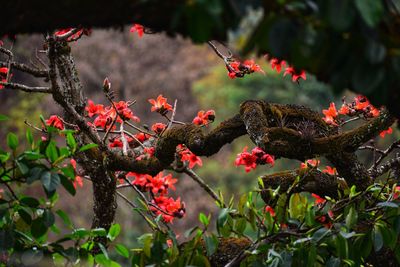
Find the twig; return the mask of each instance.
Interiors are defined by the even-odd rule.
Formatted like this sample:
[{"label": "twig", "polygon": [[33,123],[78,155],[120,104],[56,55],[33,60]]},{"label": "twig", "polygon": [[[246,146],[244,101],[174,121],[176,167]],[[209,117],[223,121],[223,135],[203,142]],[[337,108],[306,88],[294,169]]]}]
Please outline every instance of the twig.
[{"label": "twig", "polygon": [[[30,74],[35,77],[39,77],[47,78],[49,73],[48,70],[41,70],[35,69],[23,63],[11,62],[12,69],[13,68],[23,72]],[[0,62],[0,67],[4,67],[9,65],[5,62]]]},{"label": "twig", "polygon": [[125,121],[125,125],[126,124],[136,130],[145,134],[149,135],[153,137],[157,137],[157,135],[151,133],[143,129],[142,129],[127,121]]},{"label": "twig", "polygon": [[356,116],[356,117],[351,118],[346,121],[344,121],[344,122],[339,125],[342,126],[348,123],[355,121],[359,119],[361,119],[361,117],[360,116]]},{"label": "twig", "polygon": [[52,89],[49,87],[32,87],[21,84],[15,83],[4,82],[0,82],[0,85],[4,86],[7,89],[16,89],[31,93],[46,93],[50,94],[52,93]]},{"label": "twig", "polygon": [[39,127],[35,126],[30,123],[25,119],[24,122],[25,124],[34,129],[41,132],[45,133],[48,132],[44,129],[40,129]]},{"label": "twig", "polygon": [[400,148],[400,140],[398,140],[393,143],[384,151],[382,151],[382,153],[380,157],[376,160],[370,169],[375,169],[378,164],[395,149],[398,148]]},{"label": "twig", "polygon": [[193,170],[186,168],[182,170],[184,171],[183,172],[190,176],[193,180],[199,184],[201,188],[205,190],[212,198],[218,202],[221,207],[225,208],[227,206],[223,202],[213,190],[210,186],[206,184],[204,180],[196,174]]},{"label": "twig", "polygon": [[148,225],[152,230],[157,230],[161,231],[161,229],[155,224],[157,226],[156,229],[154,227],[148,220],[148,219],[142,211],[131,201],[124,195],[120,192],[116,191],[117,195],[120,197],[129,205],[137,212],[138,212],[141,217],[145,220]]},{"label": "twig", "polygon": [[120,125],[121,139],[123,145],[122,150],[124,156],[125,156],[129,153],[127,153],[128,143],[124,133],[123,122],[123,120]]}]

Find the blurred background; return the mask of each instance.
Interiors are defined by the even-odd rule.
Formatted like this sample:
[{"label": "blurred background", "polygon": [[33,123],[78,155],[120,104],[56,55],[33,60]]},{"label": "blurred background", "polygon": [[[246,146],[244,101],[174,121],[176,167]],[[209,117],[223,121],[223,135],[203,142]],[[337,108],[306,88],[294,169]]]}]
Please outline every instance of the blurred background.
[{"label": "blurred background", "polygon": [[[121,31],[113,30],[94,30],[90,37],[84,37],[77,42],[71,43],[80,77],[83,83],[85,95],[96,103],[106,103],[102,90],[102,84],[105,77],[109,78],[116,93],[116,100],[136,100],[133,110],[143,123],[150,125],[156,122],[164,122],[160,115],[150,112],[150,105],[147,100],[163,94],[171,105],[176,98],[178,100],[176,120],[190,122],[200,109],[214,109],[216,113],[216,122],[207,128],[211,129],[220,122],[238,113],[240,102],[250,99],[262,99],[272,102],[304,105],[320,112],[328,107],[330,102],[340,103],[341,97],[335,97],[327,85],[317,82],[314,77],[307,75],[307,81],[302,81],[298,84],[291,81],[290,77],[285,77],[272,71],[264,58],[254,58],[267,74],[254,73],[242,79],[230,80],[223,63],[207,45],[195,45],[181,38],[171,38],[161,34],[145,34],[142,39],[129,32],[129,27]],[[263,174],[298,167],[300,162],[281,159],[277,161],[274,167],[259,166],[256,171],[245,173],[244,168],[234,166],[235,155],[241,152],[244,146],[254,147],[247,136],[238,139],[232,144],[224,147],[220,153],[209,158],[203,158],[203,167],[195,167],[195,171],[212,187],[223,192],[226,202],[233,196],[237,199],[241,194],[257,187],[258,177]],[[24,119],[35,125],[40,125],[39,115],[46,117],[52,114],[60,114],[60,109],[49,96],[2,90],[0,94],[0,113],[12,118],[1,125],[0,136],[4,141],[7,132],[12,131],[23,137],[26,129]],[[180,196],[185,203],[187,212],[184,218],[175,220],[172,227],[183,236],[184,231],[198,224],[198,213],[212,214],[213,219],[217,217],[218,211],[211,197],[203,192],[197,184],[185,175],[174,174],[179,180],[174,196]],[[78,188],[76,197],[72,197],[61,189],[59,206],[69,214],[77,227],[90,227],[92,215],[91,183],[84,180],[84,187]],[[123,200],[119,199],[116,223],[120,223],[123,229],[120,241],[129,246],[134,244],[138,236],[148,229],[142,220]],[[18,36],[12,48],[17,61],[38,64],[35,58],[35,49],[40,50],[43,44],[41,35]],[[13,81],[35,86],[42,82],[17,72],[13,75]],[[379,146],[383,147],[391,142],[400,133],[396,133],[379,141]],[[137,196],[129,189],[124,189],[123,193],[133,200]],[[40,186],[27,189],[31,194],[42,193]],[[12,45],[10,41],[5,41],[5,48]],[[362,156],[366,160],[370,157],[366,154]],[[348,97],[354,96],[348,91]],[[6,146],[2,141],[1,146]]]}]

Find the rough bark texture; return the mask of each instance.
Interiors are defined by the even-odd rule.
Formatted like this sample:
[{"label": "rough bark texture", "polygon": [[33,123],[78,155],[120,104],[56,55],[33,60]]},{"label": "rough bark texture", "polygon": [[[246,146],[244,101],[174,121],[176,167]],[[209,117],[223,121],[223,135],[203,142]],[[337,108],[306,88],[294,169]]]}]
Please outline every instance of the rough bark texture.
[{"label": "rough bark texture", "polygon": [[[92,150],[77,154],[76,158],[86,173],[92,180],[94,204],[93,209],[94,213],[92,223],[92,228],[100,228],[109,229],[114,220],[117,205],[116,198],[116,180],[111,173],[108,172],[104,161],[97,155],[92,153]],[[68,45],[63,42],[55,42],[52,52],[54,67],[57,68],[60,85],[54,93],[55,100],[63,106],[68,105],[78,114],[83,116],[84,110],[86,103],[83,93],[83,87],[79,79],[75,64]],[[84,132],[79,132],[75,137],[79,145],[82,146],[90,142]],[[71,124],[77,124],[77,121],[73,115],[66,110],[64,115],[64,119]],[[107,239],[101,237],[98,241],[106,245]]]},{"label": "rough bark texture", "polygon": [[305,191],[308,192],[312,192],[322,196],[329,196],[334,198],[337,197],[339,188],[338,187],[338,183],[336,177],[322,172],[315,169],[308,169],[302,170],[294,170],[284,171],[272,174],[262,176],[263,185],[260,185],[261,189],[261,195],[263,199],[267,203],[269,203],[270,197],[270,189],[274,190],[279,187],[279,191],[282,193],[287,191],[292,186],[296,179],[296,178],[300,176],[299,182],[291,191],[291,193],[301,192]]}]

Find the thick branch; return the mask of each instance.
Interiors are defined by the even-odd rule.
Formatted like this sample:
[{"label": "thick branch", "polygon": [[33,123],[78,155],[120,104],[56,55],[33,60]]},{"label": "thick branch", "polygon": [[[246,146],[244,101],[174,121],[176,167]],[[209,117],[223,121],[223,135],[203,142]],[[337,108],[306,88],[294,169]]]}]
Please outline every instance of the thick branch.
[{"label": "thick branch", "polygon": [[293,184],[298,176],[300,176],[300,180],[298,184],[293,188],[292,193],[300,192],[304,191],[314,193],[323,196],[337,197],[338,189],[338,183],[336,177],[322,172],[316,169],[308,169],[304,170],[300,169],[295,169],[297,170],[292,170],[275,173],[262,176],[261,178],[263,182],[263,188],[261,188],[261,195],[264,201],[268,203],[270,197],[270,193],[268,189],[272,188],[273,189],[280,187],[279,191],[282,193],[286,192]]},{"label": "thick branch", "polygon": [[[241,106],[241,114],[247,130],[250,137],[254,143],[268,153],[281,157],[303,160],[323,155],[337,153],[342,151],[353,152],[360,146],[393,124],[395,119],[387,111],[383,110],[380,116],[371,120],[359,127],[344,133],[333,133],[329,132],[336,129],[329,130],[326,124],[322,122],[321,116],[317,113],[301,107],[294,108],[288,109],[281,105],[271,104],[261,101],[246,101]],[[280,120],[281,125],[277,126]],[[287,125],[284,124],[287,119]],[[297,120],[297,124],[293,122]],[[303,127],[299,128],[303,123]]]}]

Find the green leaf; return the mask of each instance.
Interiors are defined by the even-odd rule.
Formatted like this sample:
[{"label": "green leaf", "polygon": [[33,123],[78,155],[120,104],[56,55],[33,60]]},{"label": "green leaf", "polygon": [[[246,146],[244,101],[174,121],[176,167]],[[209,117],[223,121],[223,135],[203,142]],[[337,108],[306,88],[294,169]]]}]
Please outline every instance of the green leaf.
[{"label": "green leaf", "polygon": [[129,251],[124,245],[120,244],[116,244],[115,247],[116,252],[122,256],[126,258],[129,258]]},{"label": "green leaf", "polygon": [[77,228],[79,229],[75,229],[73,232],[74,237],[78,239],[86,238],[90,233],[90,231],[84,228]]},{"label": "green leaf", "polygon": [[45,209],[43,215],[43,222],[46,227],[50,227],[50,226],[54,225],[55,221],[55,217],[52,211],[48,209]]},{"label": "green leaf", "polygon": [[312,240],[318,243],[321,240],[331,232],[330,230],[324,227],[319,229],[313,234],[312,239]]},{"label": "green leaf", "polygon": [[63,221],[65,225],[69,227],[69,228],[73,228],[73,225],[69,217],[65,212],[61,210],[57,210],[56,213]]},{"label": "green leaf", "polygon": [[112,241],[115,240],[115,239],[119,234],[121,230],[121,226],[118,224],[114,224],[110,227],[107,237],[108,238]]},{"label": "green leaf", "polygon": [[351,229],[357,222],[358,217],[358,213],[357,212],[353,206],[352,205],[346,217],[346,224],[349,229]]},{"label": "green leaf", "polygon": [[81,152],[97,147],[98,147],[98,145],[93,143],[89,143],[91,144],[87,144],[81,147],[79,150]]},{"label": "green leaf", "polygon": [[379,227],[375,225],[374,230],[373,228],[373,233],[372,238],[373,236],[373,241],[375,252],[381,251],[380,250],[383,246],[384,242],[383,241],[383,237]]},{"label": "green leaf", "polygon": [[29,173],[29,167],[27,165],[20,161],[17,161],[16,163],[18,167],[21,172],[22,175],[25,175]]},{"label": "green leaf", "polygon": [[54,192],[59,184],[60,184],[60,178],[58,174],[56,173],[51,173],[48,171],[46,171],[41,177],[41,181],[45,189],[49,192]]},{"label": "green leaf", "polygon": [[69,148],[70,146],[71,151],[74,152],[76,151],[77,146],[76,141],[72,133],[70,132],[68,132],[67,135],[67,144]]},{"label": "green leaf", "polygon": [[50,159],[51,162],[55,162],[58,158],[59,156],[57,150],[57,149],[54,142],[50,142],[46,148],[46,149],[45,153],[48,159]]},{"label": "green leaf", "polygon": [[205,243],[206,247],[207,256],[210,256],[214,254],[218,247],[219,240],[218,239],[215,235],[212,234],[211,236],[205,235],[204,238]]},{"label": "green leaf", "polygon": [[382,207],[397,208],[399,207],[397,203],[391,202],[384,201],[386,202],[381,202],[377,203],[377,205],[375,206]]},{"label": "green leaf", "polygon": [[94,236],[105,236],[107,235],[107,231],[103,228],[94,228],[96,229],[92,229],[91,232]]},{"label": "green leaf", "polygon": [[381,0],[356,0],[355,3],[357,8],[366,24],[371,27],[373,27],[377,25],[380,21],[384,13],[384,7]]},{"label": "green leaf", "polygon": [[5,115],[0,114],[0,121],[4,121],[10,119]]},{"label": "green leaf", "polygon": [[32,221],[31,229],[31,233],[33,237],[38,238],[39,238],[46,234],[48,228],[47,228],[43,222],[42,218],[38,218]]},{"label": "green leaf", "polygon": [[61,182],[61,183],[66,190],[73,196],[76,194],[76,190],[73,183],[69,178],[64,175],[59,175]]},{"label": "green leaf", "polygon": [[18,138],[15,134],[10,132],[10,133],[7,134],[7,144],[10,149],[15,150],[17,148],[18,144]]},{"label": "green leaf", "polygon": [[46,171],[43,168],[39,167],[35,167],[31,169],[30,168],[29,175],[27,178],[27,182],[28,184],[32,184],[35,181],[41,179],[42,174]]},{"label": "green leaf", "polygon": [[24,197],[20,199],[20,203],[21,203],[29,207],[33,208],[37,208],[40,204],[38,200],[34,198],[30,197]]},{"label": "green leaf", "polygon": [[222,208],[217,219],[217,226],[218,232],[220,228],[223,228],[224,224],[225,224],[228,218],[229,210],[228,208],[224,208],[223,210]]},{"label": "green leaf", "polygon": [[33,141],[33,136],[31,130],[28,128],[26,131],[26,138],[29,144],[33,144],[34,140]]},{"label": "green leaf", "polygon": [[207,227],[209,223],[209,219],[207,217],[204,213],[200,212],[199,217],[200,222],[205,226]]},{"label": "green leaf", "polygon": [[32,217],[31,216],[24,208],[20,208],[18,211],[18,213],[23,220],[24,220],[26,224],[31,225],[32,221]]}]

